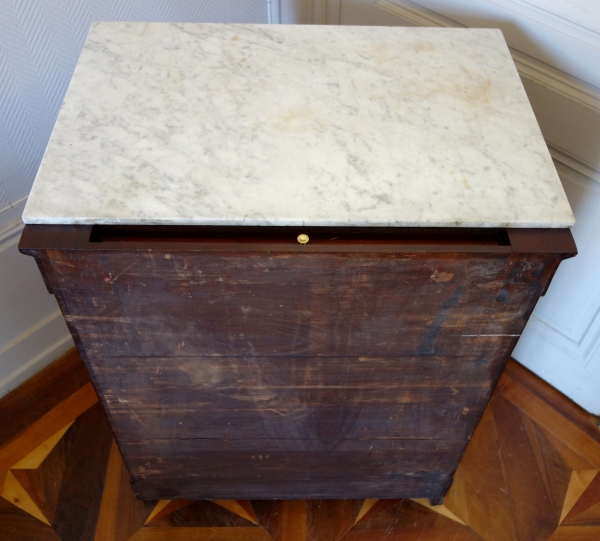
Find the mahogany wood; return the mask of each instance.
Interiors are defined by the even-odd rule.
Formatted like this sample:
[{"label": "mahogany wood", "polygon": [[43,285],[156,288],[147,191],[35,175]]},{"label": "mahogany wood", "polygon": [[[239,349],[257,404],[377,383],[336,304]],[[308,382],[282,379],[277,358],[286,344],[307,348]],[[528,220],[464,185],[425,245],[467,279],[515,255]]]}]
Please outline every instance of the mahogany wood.
[{"label": "mahogany wood", "polygon": [[[109,449],[104,440],[109,426],[96,405],[76,412],[73,401],[79,390],[55,404],[48,403],[43,418],[56,418],[53,431],[36,419],[40,407],[33,401],[18,403],[13,394],[23,397],[27,387],[37,396],[51,396],[61,377],[72,381],[62,362],[53,363],[45,373],[46,381],[32,381],[0,400],[4,428],[18,436],[0,448],[0,461],[10,467],[0,502],[0,539],[13,541],[52,540],[73,541],[84,539],[119,541],[146,539],[168,541],[205,539],[235,541],[261,540],[300,541],[327,541],[413,539],[424,541],[457,540],[515,541],[526,539],[600,540],[600,431],[587,414],[562,395],[514,361],[510,361],[466,449],[443,505],[432,507],[424,500],[382,499],[326,500],[217,500],[213,501],[169,500],[142,502],[134,496],[128,473],[114,440]],[[32,455],[47,455],[40,465],[30,463],[32,440],[39,442]],[[100,510],[96,513],[98,498],[95,491],[102,491]],[[24,417],[34,420],[28,427],[20,426]],[[79,375],[81,367],[71,362],[71,369]],[[65,432],[61,429],[48,441],[48,437],[60,427],[71,428]],[[7,464],[2,458],[7,453],[13,457]],[[33,411],[19,412],[22,406]]]},{"label": "mahogany wood", "polygon": [[[461,456],[507,360],[539,296],[543,294],[561,260],[577,253],[569,230],[305,228],[26,226],[19,249],[35,257],[60,305],[106,411],[139,496],[148,499],[330,498],[425,497],[438,502],[448,488]],[[304,247],[295,241],[299,232],[307,233],[312,240]]]},{"label": "mahogany wood", "polygon": [[[112,357],[95,361],[94,366],[101,392],[109,406],[113,420],[123,431],[122,441],[133,442],[143,439],[179,438],[193,439],[199,434],[212,439],[282,438],[287,439],[328,439],[333,433],[338,439],[377,438],[404,438],[447,439],[463,443],[479,416],[495,377],[495,370],[503,361],[502,352],[489,364],[480,357],[284,357]],[[229,423],[232,410],[236,412],[236,424]],[[400,421],[411,417],[419,420],[418,424]],[[181,414],[183,406],[189,414],[182,423]],[[193,416],[193,412],[210,411],[210,415]]]}]

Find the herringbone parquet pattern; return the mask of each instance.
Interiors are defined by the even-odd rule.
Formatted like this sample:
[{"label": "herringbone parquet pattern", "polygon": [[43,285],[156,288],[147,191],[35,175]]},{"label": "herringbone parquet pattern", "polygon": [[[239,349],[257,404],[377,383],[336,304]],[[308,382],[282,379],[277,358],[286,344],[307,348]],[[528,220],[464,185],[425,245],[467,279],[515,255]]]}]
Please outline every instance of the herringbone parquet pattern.
[{"label": "herringbone parquet pattern", "polygon": [[107,421],[76,354],[70,354],[0,402],[0,416],[8,420],[0,433],[0,487],[0,540],[175,541],[179,540],[278,541],[379,541],[546,540],[591,541],[600,539],[600,432],[592,418],[517,364],[511,361],[467,449],[443,506],[431,507],[426,500],[233,501],[138,501],[133,494],[126,470]]}]

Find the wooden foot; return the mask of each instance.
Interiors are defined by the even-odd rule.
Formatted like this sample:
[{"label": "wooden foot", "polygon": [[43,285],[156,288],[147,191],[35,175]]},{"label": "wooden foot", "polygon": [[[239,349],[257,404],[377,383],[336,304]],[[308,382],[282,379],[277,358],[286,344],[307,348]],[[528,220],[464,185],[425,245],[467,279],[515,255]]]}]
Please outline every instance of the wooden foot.
[{"label": "wooden foot", "polygon": [[445,497],[451,486],[453,482],[453,475],[447,481],[444,487],[438,495],[434,496],[428,498],[430,505],[435,506],[442,505]]},{"label": "wooden foot", "polygon": [[444,501],[445,495],[444,493],[444,495],[428,498],[428,500],[431,506],[435,506],[442,505]]}]

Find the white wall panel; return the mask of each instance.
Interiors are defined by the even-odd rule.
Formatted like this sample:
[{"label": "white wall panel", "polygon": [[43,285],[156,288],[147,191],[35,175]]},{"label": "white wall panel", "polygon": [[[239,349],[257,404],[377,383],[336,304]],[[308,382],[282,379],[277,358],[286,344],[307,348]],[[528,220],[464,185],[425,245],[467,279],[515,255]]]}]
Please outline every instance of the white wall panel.
[{"label": "white wall panel", "polygon": [[[500,28],[510,46],[536,59],[597,87],[600,87],[600,41],[597,36],[600,29],[600,21],[590,19],[590,26],[586,29],[575,27],[568,21],[558,16],[544,7],[545,3],[540,1],[535,7],[529,2],[521,0],[420,0],[413,2],[406,0],[391,0],[389,4],[414,6],[427,9],[468,27],[487,27]],[[362,0],[350,0],[357,6]]]},{"label": "white wall panel", "polygon": [[4,219],[15,218],[0,231],[0,397],[17,386],[44,366],[74,346],[67,328],[54,297],[48,294],[33,258],[21,255],[16,248],[23,228],[20,218],[24,205],[24,199],[0,214]]},{"label": "white wall panel", "polygon": [[577,220],[572,230],[579,252],[578,256],[561,264],[545,297],[539,301],[513,354],[515,358],[592,413],[600,414],[600,276],[598,272],[600,265],[600,177],[596,171],[583,169],[576,161],[552,151],[555,156],[557,169]]},{"label": "white wall panel", "polygon": [[543,133],[547,141],[577,221],[572,231],[580,253],[577,257],[562,263],[546,296],[540,300],[513,354],[515,358],[589,411],[600,415],[600,225],[600,87],[600,39],[600,3],[590,0],[433,0],[342,0],[339,22],[346,24],[497,27],[502,29]]},{"label": "white wall panel", "polygon": [[600,3],[596,0],[313,0],[177,0],[119,0],[105,4],[96,0],[59,0],[52,2],[0,0],[0,209],[0,303],[0,396],[70,347],[70,339],[53,298],[46,293],[32,260],[17,253],[18,220],[91,20],[150,20],[266,22],[270,11],[272,22],[292,23],[499,27],[503,30],[535,112],[578,220],[573,232],[581,255],[562,265],[546,297],[539,304],[514,354],[517,359],[590,411],[600,414],[600,281],[597,270],[600,263],[600,69]]},{"label": "white wall panel", "polygon": [[0,397],[8,392],[74,345],[54,298],[48,294],[33,259],[17,252],[17,245],[22,227],[20,219],[25,200],[28,195],[91,22],[99,20],[268,23],[268,0],[51,0],[0,0]]}]

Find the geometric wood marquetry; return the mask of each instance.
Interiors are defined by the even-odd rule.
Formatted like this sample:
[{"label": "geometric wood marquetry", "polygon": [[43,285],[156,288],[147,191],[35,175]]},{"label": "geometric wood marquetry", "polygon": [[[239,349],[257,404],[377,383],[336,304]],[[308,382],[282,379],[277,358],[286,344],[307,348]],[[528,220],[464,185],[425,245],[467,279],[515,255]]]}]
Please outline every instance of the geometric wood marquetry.
[{"label": "geometric wood marquetry", "polygon": [[562,524],[566,519],[574,514],[576,515],[579,509],[575,507],[581,498],[583,494],[593,481],[598,475],[598,471],[594,470],[576,470],[571,472],[571,476],[568,489],[565,497],[559,523]]},{"label": "geometric wood marquetry", "polygon": [[73,423],[71,422],[57,432],[15,464],[10,468],[11,470],[32,469],[38,469],[40,466]]},{"label": "geometric wood marquetry", "polygon": [[444,516],[461,524],[465,525],[465,523],[452,512],[447,506],[443,504],[435,506],[432,506],[426,498],[414,498],[411,500]]},{"label": "geometric wood marquetry", "polygon": [[[229,500],[199,501],[185,500],[144,502],[136,499],[129,483],[129,476],[100,405],[90,394],[89,382],[79,374],[68,378],[64,358],[53,365],[64,377],[68,392],[46,373],[43,378],[33,379],[16,392],[29,397],[39,393],[48,408],[15,415],[21,425],[0,428],[0,540],[130,541],[224,540],[231,541],[383,541],[404,540],[505,541],[546,540],[559,541],[600,540],[600,432],[593,418],[516,363],[511,360],[468,446],[443,505],[432,507],[427,500],[350,499],[344,500]],[[11,408],[15,400],[10,395],[0,406],[0,412]],[[71,353],[68,362],[71,370],[80,370]],[[52,381],[53,389],[44,388],[44,381]],[[29,408],[37,401],[29,400]]]},{"label": "geometric wood marquetry", "polygon": [[591,525],[600,526],[600,473],[597,471],[595,476],[587,485],[577,500],[567,513],[561,522],[561,526],[580,526]]},{"label": "geometric wood marquetry", "polygon": [[5,499],[46,524],[50,525],[50,523],[33,496],[31,488],[18,480],[10,470],[6,476],[2,496]]}]

